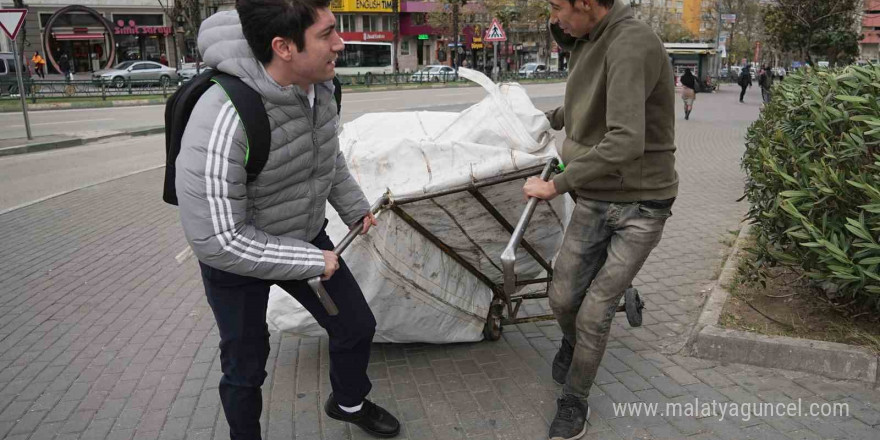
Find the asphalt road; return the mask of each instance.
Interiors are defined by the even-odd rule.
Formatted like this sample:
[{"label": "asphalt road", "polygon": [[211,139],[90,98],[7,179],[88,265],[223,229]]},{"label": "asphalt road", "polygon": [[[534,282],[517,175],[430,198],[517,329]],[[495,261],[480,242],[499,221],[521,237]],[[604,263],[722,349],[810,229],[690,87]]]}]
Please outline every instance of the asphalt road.
[{"label": "asphalt road", "polygon": [[[43,111],[33,111],[29,113],[32,131],[35,136],[52,135],[69,135],[73,133],[92,133],[116,131],[157,126],[163,124],[164,105],[124,107]],[[412,109],[430,109],[436,106],[463,105],[479,101],[484,95],[483,89],[476,87],[459,88],[426,89],[373,92],[354,92],[343,95],[343,111],[344,121],[349,120],[368,112],[385,111],[398,111]],[[0,113],[0,139],[24,138],[25,134],[24,122],[21,113]],[[533,98],[550,97],[561,97],[565,89],[565,83],[527,85],[527,89]]]},{"label": "asphalt road", "polygon": [[[73,190],[164,165],[165,156],[163,135],[145,137],[119,138],[83,146],[40,153],[0,157],[0,212]],[[343,123],[370,112],[386,112],[420,110],[447,111],[460,111],[482,99],[485,95],[482,88],[437,89],[354,93],[343,96]],[[162,125],[164,106],[145,106],[140,107],[31,112],[34,134],[74,134],[100,131],[128,129]],[[566,84],[558,83],[525,86],[538,108],[548,109],[561,104]],[[11,131],[24,130],[19,123],[21,115],[0,114],[0,139]]]}]

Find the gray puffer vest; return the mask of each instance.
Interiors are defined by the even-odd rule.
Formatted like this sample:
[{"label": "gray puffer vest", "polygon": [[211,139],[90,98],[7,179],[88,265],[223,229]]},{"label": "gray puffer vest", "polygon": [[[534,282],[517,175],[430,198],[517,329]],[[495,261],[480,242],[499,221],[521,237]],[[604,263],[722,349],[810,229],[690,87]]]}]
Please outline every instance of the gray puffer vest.
[{"label": "gray puffer vest", "polygon": [[237,12],[229,11],[215,14],[203,22],[198,39],[199,48],[206,63],[213,68],[238,77],[262,96],[271,127],[271,146],[267,164],[253,182],[247,184],[245,166],[248,155],[247,137],[235,109],[219,85],[211,87],[197,103],[185,131],[176,165],[176,183],[181,219],[186,237],[198,259],[211,267],[256,278],[274,280],[304,279],[321,274],[324,270],[323,253],[310,243],[322,229],[328,200],[346,224],[353,225],[369,212],[369,206],[359,186],[347,169],[344,156],[339,150],[337,133],[338,117],[331,82],[316,84],[314,108],[310,106],[307,92],[294,85],[282,87],[269,76],[262,64],[255,59],[243,35]]}]

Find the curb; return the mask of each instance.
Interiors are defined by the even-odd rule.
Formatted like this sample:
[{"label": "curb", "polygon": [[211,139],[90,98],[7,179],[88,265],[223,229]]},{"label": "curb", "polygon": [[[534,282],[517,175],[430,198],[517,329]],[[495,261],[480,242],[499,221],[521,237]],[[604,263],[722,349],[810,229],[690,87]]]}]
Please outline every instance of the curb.
[{"label": "curb", "polygon": [[[75,109],[87,109],[117,107],[126,107],[152,105],[164,105],[167,99],[138,99],[94,102],[63,102],[38,104],[28,104],[28,111],[62,110]],[[10,113],[21,112],[20,106],[10,109],[0,109],[0,113]]]},{"label": "curb", "polygon": [[0,210],[0,216],[24,208],[64,195],[77,191],[124,178],[130,177],[134,175],[166,167],[163,165],[159,165],[142,169],[105,179],[100,181],[87,184],[80,187],[62,191],[8,208]]},{"label": "curb", "polygon": [[118,137],[141,136],[164,133],[165,126],[156,126],[147,128],[124,131],[98,136],[67,139],[49,142],[35,143],[16,146],[0,148],[0,157],[21,154],[32,153],[79,146],[94,142]]},{"label": "curb", "polygon": [[730,255],[716,284],[706,301],[687,346],[691,355],[699,358],[729,363],[740,363],[769,368],[777,368],[817,374],[833,379],[856,380],[880,387],[880,357],[863,348],[845,344],[779,336],[767,336],[744,331],[723,328],[718,325],[722,310],[730,294],[724,286],[728,285],[734,280],[743,252],[743,244],[752,226],[747,223],[741,230]]}]

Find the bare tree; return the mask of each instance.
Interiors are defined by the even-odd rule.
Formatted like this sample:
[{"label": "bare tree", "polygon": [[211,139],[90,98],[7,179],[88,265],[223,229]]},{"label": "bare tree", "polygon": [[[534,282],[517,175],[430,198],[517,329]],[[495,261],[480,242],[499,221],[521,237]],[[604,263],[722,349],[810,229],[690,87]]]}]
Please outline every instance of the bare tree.
[{"label": "bare tree", "polygon": [[[172,32],[172,40],[175,46],[175,51],[183,51],[178,54],[178,59],[183,59],[186,50],[185,43],[188,36],[196,40],[198,34],[198,30],[202,20],[200,0],[156,0],[171,23],[172,28],[176,30],[178,19],[182,17],[184,22],[184,26],[183,41],[178,42],[177,37],[177,32]],[[196,49],[195,54],[197,63],[201,65],[200,52]]]}]

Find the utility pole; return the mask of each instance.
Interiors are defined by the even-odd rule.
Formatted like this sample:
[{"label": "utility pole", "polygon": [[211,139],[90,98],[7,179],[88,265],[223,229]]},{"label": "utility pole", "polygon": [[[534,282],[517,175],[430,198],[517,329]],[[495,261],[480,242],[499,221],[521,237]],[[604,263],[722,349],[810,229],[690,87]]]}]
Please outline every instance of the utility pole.
[{"label": "utility pole", "polygon": [[454,46],[452,50],[452,55],[453,65],[456,72],[458,71],[459,59],[458,55],[459,41],[459,0],[454,0],[453,9],[453,32],[454,36],[453,41]]},{"label": "utility pole", "polygon": [[722,4],[721,0],[717,0],[716,7],[718,15],[718,19],[716,29],[716,37],[715,41],[716,45],[716,50],[714,68],[714,75],[717,79],[718,75],[719,77],[721,62],[720,41],[722,24]]},{"label": "utility pole", "polygon": [[399,0],[392,0],[392,8],[393,46],[392,54],[393,58],[393,71],[395,74],[399,73],[399,52],[398,48],[399,42]]}]

